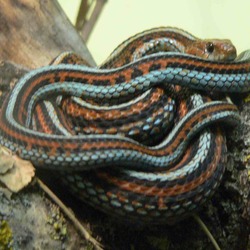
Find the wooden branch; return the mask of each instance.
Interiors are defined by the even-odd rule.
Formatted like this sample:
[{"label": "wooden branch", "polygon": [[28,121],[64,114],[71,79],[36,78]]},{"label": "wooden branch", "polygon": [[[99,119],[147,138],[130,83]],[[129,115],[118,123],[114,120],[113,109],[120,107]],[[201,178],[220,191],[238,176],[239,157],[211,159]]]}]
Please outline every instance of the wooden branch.
[{"label": "wooden branch", "polygon": [[83,42],[81,38],[72,25],[60,7],[56,0],[47,1],[43,0],[38,1],[36,0],[18,0],[14,1],[0,1],[0,56],[1,60],[9,60],[29,68],[34,68],[46,65],[55,57],[63,51],[73,51],[80,55],[91,64],[94,65],[94,61]]},{"label": "wooden branch", "polygon": [[76,23],[76,27],[79,31],[84,41],[87,41],[92,31],[94,26],[97,21],[104,6],[107,1],[108,0],[96,0],[94,4],[95,4],[93,11],[90,16],[88,20],[86,19],[86,15],[88,15],[88,12],[90,8],[91,7],[87,5],[85,0],[82,0],[82,2],[79,11]]},{"label": "wooden branch", "polygon": [[[83,42],[81,38],[69,21],[57,2],[54,0],[49,1],[45,0],[10,0],[8,1],[0,1],[0,77],[0,108],[3,101],[20,77],[24,74],[31,68],[36,68],[47,64],[55,57],[63,51],[74,51],[94,66],[94,61]],[[45,247],[49,249],[61,249],[63,244],[66,249],[76,249],[87,248],[89,243],[85,241],[77,232],[71,222],[67,223],[57,206],[45,198],[39,189],[31,185],[24,192],[20,192],[9,200],[5,198],[6,194],[9,195],[4,186],[0,182],[0,231],[3,232],[1,227],[3,218],[6,225],[11,229],[10,242],[5,243],[10,247],[17,249],[30,249],[34,248],[41,249]],[[3,239],[4,235],[0,236],[0,247],[1,249]]]}]

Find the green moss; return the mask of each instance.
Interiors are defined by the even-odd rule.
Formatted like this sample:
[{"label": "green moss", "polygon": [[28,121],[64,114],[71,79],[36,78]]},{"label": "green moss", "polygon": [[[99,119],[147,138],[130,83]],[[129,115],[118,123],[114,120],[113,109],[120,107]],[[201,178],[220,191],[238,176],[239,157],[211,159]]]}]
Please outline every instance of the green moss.
[{"label": "green moss", "polygon": [[5,220],[1,220],[3,221],[0,221],[0,250],[12,250],[12,243],[13,241],[12,232],[8,224]]},{"label": "green moss", "polygon": [[88,242],[86,248],[86,250],[94,250],[94,246],[92,245],[93,244]]},{"label": "green moss", "polygon": [[67,236],[67,227],[66,222],[63,216],[60,212],[59,208],[57,206],[53,206],[52,209],[52,213],[50,217],[48,219],[48,224],[50,224],[51,225],[53,229],[50,235],[51,235],[51,238],[55,240],[65,240]]},{"label": "green moss", "polygon": [[246,103],[250,102],[250,95],[248,95],[248,96],[244,98],[244,100]]}]

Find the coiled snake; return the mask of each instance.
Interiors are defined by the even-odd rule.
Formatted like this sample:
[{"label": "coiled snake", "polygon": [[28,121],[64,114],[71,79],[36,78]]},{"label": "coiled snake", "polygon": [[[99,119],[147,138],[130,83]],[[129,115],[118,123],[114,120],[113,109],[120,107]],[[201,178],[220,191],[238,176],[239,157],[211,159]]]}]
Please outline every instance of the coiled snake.
[{"label": "coiled snake", "polygon": [[167,27],[152,29],[138,34],[122,43],[99,68],[88,67],[78,56],[71,53],[65,53],[56,58],[51,65],[31,71],[21,78],[5,101],[0,114],[0,143],[16,153],[22,158],[29,160],[37,167],[52,169],[59,172],[63,180],[79,198],[104,211],[124,218],[156,224],[167,223],[190,213],[209,198],[220,183],[224,170],[226,158],[225,138],[219,125],[213,126],[220,122],[234,124],[238,123],[240,119],[236,106],[227,102],[212,100],[214,92],[230,93],[234,92],[242,93],[250,90],[250,61],[249,52],[245,51],[236,59],[236,50],[229,40],[201,40],[182,30]]}]

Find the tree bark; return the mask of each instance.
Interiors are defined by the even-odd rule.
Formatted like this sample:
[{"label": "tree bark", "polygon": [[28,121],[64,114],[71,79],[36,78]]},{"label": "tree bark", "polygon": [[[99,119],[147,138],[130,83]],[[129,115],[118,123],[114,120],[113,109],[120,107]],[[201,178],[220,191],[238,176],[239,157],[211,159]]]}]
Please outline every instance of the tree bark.
[{"label": "tree bark", "polygon": [[0,1],[0,42],[1,46],[0,55],[1,60],[6,60],[11,61],[29,68],[37,68],[47,64],[54,58],[63,51],[73,51],[81,56],[91,64],[94,65],[94,61],[79,35],[73,27],[57,2],[58,1],[41,0],[37,1],[31,0],[12,0],[8,1]]},{"label": "tree bark", "polygon": [[[36,0],[10,0],[8,1],[0,1],[0,58],[1,62],[0,67],[0,104],[18,79],[29,69],[47,65],[55,56],[64,51],[73,51],[80,55],[92,65],[95,65],[94,61],[86,47],[56,1]],[[222,249],[247,249],[249,233],[249,215],[250,211],[249,192],[250,188],[248,173],[246,169],[249,165],[248,159],[250,143],[249,115],[250,107],[249,103],[240,102],[243,124],[232,133],[228,133],[229,159],[226,172],[222,183],[215,195],[206,205],[201,208],[199,214],[218,242]],[[31,185],[21,192],[8,199],[0,189],[0,222],[6,220],[12,231],[14,249],[62,249],[86,249],[87,244],[61,214],[56,206],[43,196],[37,186]],[[214,249],[207,237],[192,218],[188,219],[173,226],[137,228],[122,224],[105,215],[88,207],[72,197],[65,187],[61,187],[59,182],[53,180],[53,189],[66,204],[71,207],[78,218],[90,228],[96,238],[102,242],[106,249]],[[0,246],[1,242],[1,222],[0,224]],[[67,233],[63,233],[63,228],[67,228]],[[60,226],[55,228],[55,224]]]},{"label": "tree bark", "polygon": [[[80,37],[62,10],[59,4],[54,0],[11,0],[7,1],[0,1],[0,44],[1,48],[0,53],[0,106],[19,78],[29,70],[49,64],[51,60],[64,51],[73,51],[82,56],[91,65],[95,65],[94,60]],[[47,198],[43,194],[36,185],[31,185],[24,190],[15,195],[11,194],[11,199],[3,186],[0,185],[0,249],[10,249],[10,245],[15,249],[86,249],[89,243],[78,234],[76,229],[64,217],[56,205]]]}]

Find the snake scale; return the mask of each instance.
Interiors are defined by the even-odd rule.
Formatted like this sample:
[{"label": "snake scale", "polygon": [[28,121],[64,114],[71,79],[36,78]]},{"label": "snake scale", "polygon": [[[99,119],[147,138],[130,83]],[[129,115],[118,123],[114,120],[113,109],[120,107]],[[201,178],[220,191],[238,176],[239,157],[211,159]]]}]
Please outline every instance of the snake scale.
[{"label": "snake scale", "polygon": [[105,62],[97,68],[90,67],[79,57],[72,53],[64,53],[56,58],[50,65],[29,72],[21,78],[3,104],[0,115],[0,143],[24,159],[29,160],[37,167],[51,169],[57,172],[70,190],[78,197],[93,206],[108,213],[130,221],[156,224],[169,223],[190,214],[208,199],[219,185],[223,175],[226,161],[226,142],[221,123],[235,125],[241,120],[236,106],[225,101],[213,99],[214,93],[242,93],[250,91],[250,58],[249,51],[244,52],[236,58],[236,50],[229,40],[202,40],[180,29],[168,27],[161,27],[142,32],[130,38],[118,46]]}]

